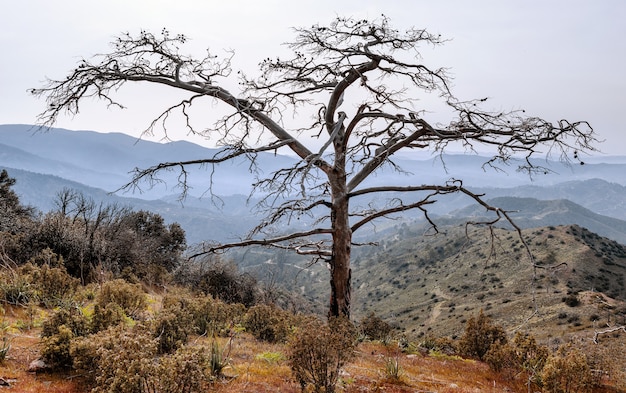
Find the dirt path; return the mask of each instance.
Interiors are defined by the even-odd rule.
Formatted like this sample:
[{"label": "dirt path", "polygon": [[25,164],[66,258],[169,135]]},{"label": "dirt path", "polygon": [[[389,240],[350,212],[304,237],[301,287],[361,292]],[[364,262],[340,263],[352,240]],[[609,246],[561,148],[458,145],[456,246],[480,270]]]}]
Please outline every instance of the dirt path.
[{"label": "dirt path", "polygon": [[[443,306],[443,302],[440,300],[434,306],[426,323],[427,326],[435,323],[441,314],[441,310]],[[450,296],[444,293],[439,286],[434,286],[433,293],[438,297],[436,298],[440,299],[450,300]]]}]

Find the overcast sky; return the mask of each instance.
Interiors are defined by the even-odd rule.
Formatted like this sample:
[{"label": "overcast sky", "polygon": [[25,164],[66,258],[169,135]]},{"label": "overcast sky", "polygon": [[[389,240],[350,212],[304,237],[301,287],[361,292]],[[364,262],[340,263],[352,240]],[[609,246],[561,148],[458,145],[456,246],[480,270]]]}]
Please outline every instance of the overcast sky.
[{"label": "overcast sky", "polygon": [[[525,109],[527,113],[555,121],[564,118],[571,120],[588,120],[605,142],[599,146],[603,153],[626,155],[626,128],[622,119],[626,104],[626,1],[620,0],[497,0],[491,1],[369,0],[252,0],[248,1],[224,0],[111,0],[103,1],[71,0],[21,0],[2,2],[0,13],[0,124],[20,123],[33,124],[45,105],[28,94],[27,89],[41,86],[45,78],[63,78],[76,64],[80,58],[107,51],[112,37],[124,31],[136,32],[140,29],[159,31],[164,27],[175,33],[183,33],[191,38],[190,51],[203,55],[201,48],[209,47],[217,54],[223,49],[235,49],[234,69],[243,68],[251,75],[257,63],[265,57],[274,57],[287,49],[280,45],[293,37],[291,27],[330,22],[335,15],[371,18],[386,14],[397,28],[419,27],[440,34],[451,41],[424,56],[425,63],[449,67],[454,77],[454,92],[459,99],[490,97],[490,103],[496,109]],[[126,133],[137,136],[160,109],[151,104],[151,94],[145,91],[126,103],[128,110],[107,110],[103,104],[89,106],[77,117],[60,119],[57,126],[64,128]]]}]

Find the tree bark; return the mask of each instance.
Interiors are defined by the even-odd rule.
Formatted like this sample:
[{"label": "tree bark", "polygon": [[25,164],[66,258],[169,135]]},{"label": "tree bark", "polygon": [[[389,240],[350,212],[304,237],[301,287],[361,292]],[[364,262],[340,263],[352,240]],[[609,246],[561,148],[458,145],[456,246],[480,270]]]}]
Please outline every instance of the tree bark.
[{"label": "tree bark", "polygon": [[342,131],[334,141],[336,157],[335,164],[329,176],[332,199],[331,216],[332,235],[333,239],[332,254],[330,263],[331,273],[330,284],[331,288],[329,317],[342,316],[350,317],[351,297],[351,270],[350,266],[352,230],[349,219],[349,198],[347,186],[345,166],[345,151],[342,147]]},{"label": "tree bark", "polygon": [[350,317],[351,294],[351,270],[350,266],[351,242],[352,232],[349,224],[348,215],[348,204],[347,193],[335,199],[333,204],[331,218],[333,225],[333,243],[331,260],[330,264],[331,270],[331,278],[330,280],[331,292],[329,316],[343,316]]}]

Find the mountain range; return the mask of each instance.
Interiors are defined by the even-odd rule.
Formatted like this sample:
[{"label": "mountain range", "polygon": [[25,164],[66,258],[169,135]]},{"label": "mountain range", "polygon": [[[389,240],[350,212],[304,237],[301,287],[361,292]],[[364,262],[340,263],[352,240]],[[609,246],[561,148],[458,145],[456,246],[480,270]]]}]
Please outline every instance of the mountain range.
[{"label": "mountain range", "polygon": [[[189,244],[209,240],[225,241],[237,239],[256,224],[255,196],[248,197],[256,176],[266,176],[295,162],[295,158],[285,155],[261,154],[255,159],[261,173],[251,173],[249,163],[244,159],[215,167],[192,168],[187,175],[190,188],[186,199],[180,200],[180,189],[176,187],[178,173],[167,172],[154,184],[143,183],[134,193],[120,190],[131,178],[134,168],[144,169],[162,162],[176,162],[213,156],[218,150],[183,141],[160,143],[138,139],[121,133],[98,133],[91,131],[73,131],[54,128],[42,131],[30,125],[0,125],[0,167],[8,170],[10,176],[18,179],[15,188],[23,203],[34,206],[44,212],[54,209],[55,195],[64,188],[75,189],[97,201],[120,204],[159,213],[169,222],[177,221],[186,230]],[[516,210],[516,222],[523,227],[577,224],[626,245],[626,157],[590,157],[584,165],[568,165],[552,161],[536,162],[550,169],[548,174],[531,178],[515,171],[515,162],[499,171],[482,167],[487,158],[477,155],[452,154],[432,157],[417,156],[412,159],[405,155],[394,162],[406,171],[400,174],[387,167],[381,168],[367,185],[443,184],[450,179],[463,179],[463,184],[477,193],[484,193],[496,205],[509,210]],[[429,211],[444,222],[465,216],[479,216],[482,212],[459,194],[439,198]]]}]

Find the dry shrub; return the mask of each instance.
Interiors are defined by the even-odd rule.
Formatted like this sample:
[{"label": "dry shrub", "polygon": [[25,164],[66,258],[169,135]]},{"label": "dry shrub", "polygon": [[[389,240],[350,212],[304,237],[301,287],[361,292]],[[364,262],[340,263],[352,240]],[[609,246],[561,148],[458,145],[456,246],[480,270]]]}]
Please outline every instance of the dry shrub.
[{"label": "dry shrub", "polygon": [[464,334],[459,341],[458,348],[460,355],[478,359],[482,361],[492,346],[497,343],[504,345],[507,341],[504,329],[500,326],[493,324],[490,317],[484,314],[482,309],[476,318],[472,317],[468,320]]},{"label": "dry shrub", "polygon": [[294,324],[295,320],[292,314],[273,305],[257,305],[250,308],[246,314],[244,321],[244,325],[247,331],[254,335],[258,339],[272,343],[283,342],[287,340]]},{"label": "dry shrub", "polygon": [[246,310],[242,304],[227,304],[222,301],[213,299],[210,295],[205,295],[197,296],[187,290],[177,290],[167,295],[163,300],[163,308],[169,308],[173,307],[183,309],[189,312],[191,320],[190,325],[196,333],[201,335],[206,334],[211,335],[216,334],[222,336],[227,336],[230,332],[231,327],[236,324],[242,323]]},{"label": "dry shrub", "polygon": [[171,304],[164,308],[157,314],[153,324],[153,334],[158,341],[158,351],[160,354],[171,353],[175,351],[183,345],[187,343],[188,337],[193,331],[192,318],[191,313],[185,308],[176,304]]},{"label": "dry shrub", "polygon": [[140,284],[132,284],[120,279],[116,279],[104,283],[101,288],[97,300],[97,304],[103,307],[110,303],[114,303],[119,305],[127,316],[136,319],[140,317],[147,307],[147,298],[145,293],[142,289]]},{"label": "dry shrub", "polygon": [[51,267],[48,265],[44,265],[39,268],[34,269],[31,273],[32,281],[37,289],[38,301],[44,306],[49,308],[71,303],[73,296],[80,284],[80,280],[69,275],[64,267]]},{"label": "dry shrub", "polygon": [[158,378],[153,382],[158,388],[154,390],[155,392],[170,393],[180,393],[205,392],[209,390],[209,383],[211,379],[209,362],[205,348],[199,348],[193,349],[182,347],[173,354],[173,355],[161,358],[158,370]]},{"label": "dry shrub", "polygon": [[75,340],[72,344],[71,349],[75,369],[89,377],[88,382],[93,387],[92,393],[183,393],[207,391],[211,380],[208,350],[202,347],[194,348],[181,347],[173,354],[158,356],[158,341],[147,327],[140,325],[132,327],[118,325],[93,335]]},{"label": "dry shrub", "polygon": [[127,317],[121,306],[115,303],[107,303],[104,307],[98,304],[94,304],[94,309],[91,321],[91,329],[92,333],[96,333],[100,331],[108,329],[109,327],[117,325],[125,321]]},{"label": "dry shrub", "polygon": [[80,309],[71,306],[71,308],[61,309],[52,314],[49,318],[44,321],[42,328],[41,355],[46,364],[53,368],[66,368],[72,366],[72,358],[70,352],[70,346],[73,339],[79,337],[89,334],[89,322]]},{"label": "dry shrub", "polygon": [[585,340],[579,348],[586,355],[588,363],[592,370],[594,376],[598,385],[605,384],[613,386],[617,389],[626,392],[626,355],[626,342],[621,334],[615,332],[610,336],[605,336],[601,338],[599,343],[597,344],[592,341]]},{"label": "dry shrub", "polygon": [[40,343],[41,347],[41,356],[48,367],[55,368],[67,368],[72,366],[72,358],[70,354],[70,345],[75,336],[69,328],[65,325],[60,325],[57,330],[56,334],[51,336],[42,338]]},{"label": "dry shrub", "polygon": [[327,325],[316,319],[310,319],[307,323],[302,325],[291,338],[288,345],[288,361],[293,374],[304,392],[308,384],[312,384],[315,392],[322,392],[331,393],[335,391],[335,387],[341,370],[353,357],[356,344],[356,331],[353,325],[346,318],[332,318]]},{"label": "dry shrub", "polygon": [[48,264],[37,266],[31,263],[27,263],[19,267],[2,269],[0,273],[0,298],[6,303],[16,305],[25,305],[33,303],[37,303],[48,308],[67,305],[73,303],[73,296],[80,284],[79,280],[70,276],[62,265],[62,257],[60,262],[52,262],[60,267],[52,267]]},{"label": "dry shrub", "polygon": [[97,393],[144,393],[157,373],[155,359],[157,352],[157,342],[148,329],[141,325],[130,328],[123,325],[118,325],[96,334],[77,340],[72,344],[71,351],[75,368],[92,377],[94,385],[92,392]]},{"label": "dry shrub", "polygon": [[591,392],[596,383],[594,376],[584,353],[577,349],[567,346],[563,346],[554,354],[548,358],[541,374],[544,390],[546,393],[580,393]]},{"label": "dry shrub", "polygon": [[31,280],[37,289],[38,301],[43,305],[49,308],[69,303],[80,284],[80,280],[69,275],[64,265],[63,257],[55,253],[49,248],[45,248],[32,258],[22,267],[22,271],[27,270]]},{"label": "dry shrub", "polygon": [[234,304],[239,303],[249,307],[256,303],[258,288],[256,279],[249,274],[240,272],[236,264],[232,261],[223,260],[215,256],[208,256],[207,259],[181,265],[174,273],[174,281],[180,285],[198,290],[217,299],[219,299],[229,304]]},{"label": "dry shrub", "polygon": [[384,321],[373,312],[372,312],[360,321],[359,328],[362,334],[368,338],[372,340],[387,340],[392,330],[391,325]]}]

